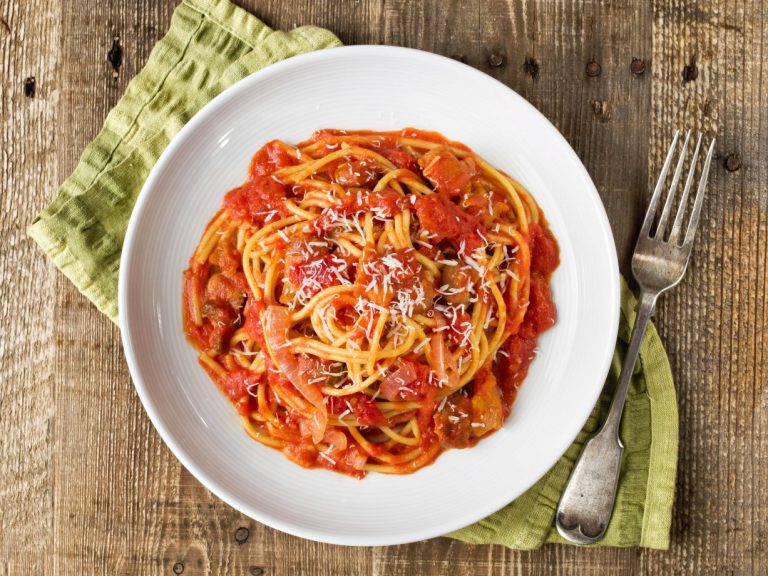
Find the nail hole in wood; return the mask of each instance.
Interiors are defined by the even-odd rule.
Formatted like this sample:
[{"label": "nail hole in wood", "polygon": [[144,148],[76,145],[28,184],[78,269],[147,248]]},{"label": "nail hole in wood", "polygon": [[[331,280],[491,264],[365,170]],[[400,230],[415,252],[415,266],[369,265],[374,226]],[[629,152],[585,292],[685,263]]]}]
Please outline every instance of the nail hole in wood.
[{"label": "nail hole in wood", "polygon": [[524,62],[523,67],[523,71],[534,80],[538,78],[540,70],[540,66],[538,62],[532,57],[527,57]]},{"label": "nail hole in wood", "polygon": [[498,68],[503,66],[505,62],[505,56],[502,54],[494,51],[489,55],[488,60],[488,64],[492,67]]},{"label": "nail hole in wood", "polygon": [[235,533],[235,539],[238,544],[242,545],[248,540],[249,536],[249,529],[246,527],[239,527]]},{"label": "nail hole in wood", "polygon": [[733,153],[727,155],[724,162],[724,165],[727,171],[732,172],[738,171],[741,166],[741,160],[738,154]]},{"label": "nail hole in wood", "polygon": [[686,83],[691,82],[696,80],[698,76],[698,70],[696,62],[696,54],[691,57],[690,63],[684,66],[682,76],[683,74],[683,82]]},{"label": "nail hole in wood", "polygon": [[586,76],[591,77],[596,77],[600,76],[602,70],[600,64],[594,60],[592,60],[586,64],[585,68],[585,72]]},{"label": "nail hole in wood", "polygon": [[630,67],[631,73],[637,76],[640,76],[644,74],[646,70],[646,65],[644,59],[634,58],[631,63]]},{"label": "nail hole in wood", "polygon": [[123,61],[123,50],[120,41],[120,36],[116,34],[113,38],[112,45],[108,53],[108,59],[113,69],[113,76],[116,78]]},{"label": "nail hole in wood", "polygon": [[33,75],[23,80],[23,90],[25,97],[30,98],[34,98],[36,91],[36,79]]}]

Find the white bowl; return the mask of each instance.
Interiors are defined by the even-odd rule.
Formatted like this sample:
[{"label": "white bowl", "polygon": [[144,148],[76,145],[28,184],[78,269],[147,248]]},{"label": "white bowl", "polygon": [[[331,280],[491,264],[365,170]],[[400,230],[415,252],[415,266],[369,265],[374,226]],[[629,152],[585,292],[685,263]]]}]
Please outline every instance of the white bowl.
[{"label": "white bowl", "polygon": [[[562,455],[585,422],[601,390],[615,344],[619,310],[618,265],[611,232],[601,201],[583,165],[556,129],[523,98],[485,74],[450,59],[415,50],[378,46],[360,46],[325,50],[284,60],[241,81],[210,102],[186,125],[157,162],[140,195],[126,235],[120,270],[119,305],[124,350],[137,391],[156,429],[180,461],[211,491],[240,511],[274,528],[313,540],[350,545],[398,544],[434,537],[477,521],[506,505],[535,483]],[[464,144],[526,185],[544,210],[561,248],[561,264],[551,280],[559,322],[541,337],[539,351],[504,427],[472,449],[447,451],[430,466],[404,477],[371,473],[361,481],[328,471],[303,469],[280,454],[251,440],[242,429],[239,416],[197,363],[196,354],[183,335],[181,316],[182,273],[208,221],[220,206],[224,193],[244,180],[252,153],[273,137],[296,143],[322,127],[392,130],[407,126],[437,131]]]}]

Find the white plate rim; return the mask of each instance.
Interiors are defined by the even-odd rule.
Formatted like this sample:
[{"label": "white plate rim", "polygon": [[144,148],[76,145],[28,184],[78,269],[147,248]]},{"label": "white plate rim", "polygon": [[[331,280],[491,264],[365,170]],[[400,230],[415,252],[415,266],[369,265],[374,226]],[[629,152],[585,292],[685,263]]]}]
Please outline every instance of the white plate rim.
[{"label": "white plate rim", "polygon": [[[119,324],[126,360],[138,395],[153,425],[177,459],[208,489],[225,502],[242,513],[269,526],[290,534],[319,542],[355,546],[371,546],[403,544],[439,536],[471,524],[486,517],[518,497],[523,492],[515,493],[502,504],[495,500],[487,505],[441,526],[431,526],[414,529],[398,538],[381,539],[375,536],[362,535],[342,538],[306,528],[247,506],[236,496],[223,487],[195,462],[179,444],[159,412],[141,375],[140,359],[136,355],[133,347],[129,313],[130,302],[127,287],[132,251],[136,242],[135,233],[156,182],[167,165],[187,142],[187,137],[228,102],[255,85],[302,64],[341,58],[348,54],[362,54],[374,58],[394,53],[400,53],[425,64],[436,61],[456,67],[458,73],[474,76],[474,81],[506,89],[510,97],[531,114],[545,121],[552,129],[552,136],[559,140],[574,166],[580,172],[591,201],[597,209],[601,226],[598,231],[610,253],[608,265],[615,280],[610,289],[612,300],[608,309],[611,338],[606,338],[602,355],[603,359],[602,370],[596,377],[600,384],[595,386],[590,397],[590,405],[595,405],[610,366],[619,320],[620,287],[618,261],[610,225],[602,202],[591,178],[579,158],[558,130],[530,103],[503,83],[472,67],[440,55],[410,48],[373,45],[359,45],[326,49],[295,56],[269,66],[246,77],[223,91],[198,111],[170,142],[152,169],[139,195],[130,218],[122,249],[118,287]],[[589,416],[591,410],[583,414],[569,439],[562,441],[556,455],[545,465],[539,466],[540,472],[530,486],[534,484],[555,464],[570,445]]]}]

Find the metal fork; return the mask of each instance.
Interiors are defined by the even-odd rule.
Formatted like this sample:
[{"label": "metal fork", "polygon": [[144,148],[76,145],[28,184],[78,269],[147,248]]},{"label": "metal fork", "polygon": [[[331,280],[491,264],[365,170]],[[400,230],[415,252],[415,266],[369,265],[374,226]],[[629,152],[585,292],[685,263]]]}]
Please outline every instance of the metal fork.
[{"label": "metal fork", "polygon": [[613,510],[622,456],[624,447],[619,436],[619,428],[629,383],[643,336],[659,295],[680,282],[686,270],[699,219],[715,142],[712,138],[702,169],[697,191],[687,228],[683,237],[683,221],[702,143],[702,134],[698,137],[680,202],[671,230],[667,233],[677,188],[682,174],[691,133],[689,129],[685,138],[666,200],[654,232],[651,227],[655,221],[667,175],[677,148],[680,132],[676,132],[668,152],[638,238],[632,260],[632,271],[640,288],[639,306],[628,350],[607,418],[598,432],[587,441],[574,467],[556,512],[556,525],[559,533],[569,541],[579,544],[591,544],[600,540],[606,532]]}]

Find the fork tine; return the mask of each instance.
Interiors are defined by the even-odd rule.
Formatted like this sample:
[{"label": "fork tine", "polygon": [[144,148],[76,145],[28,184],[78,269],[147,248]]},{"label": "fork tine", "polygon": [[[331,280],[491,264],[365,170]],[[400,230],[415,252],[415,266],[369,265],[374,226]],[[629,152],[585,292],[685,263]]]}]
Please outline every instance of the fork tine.
[{"label": "fork tine", "polygon": [[670,234],[669,241],[671,243],[676,244],[679,238],[683,219],[697,165],[697,161],[703,136],[701,133],[699,133],[695,149],[691,160],[688,174],[680,202]]},{"label": "fork tine", "polygon": [[648,236],[652,224],[656,213],[661,193],[676,147],[680,135],[680,131],[676,129],[673,140],[666,157],[658,180],[647,210],[645,219],[641,228],[640,237]]},{"label": "fork tine", "polygon": [[691,130],[688,130],[676,167],[666,201],[654,236],[660,240],[663,240],[666,227],[671,211],[675,199],[676,191],[683,169],[691,133]]},{"label": "fork tine", "polygon": [[691,244],[694,238],[697,229],[705,192],[711,162],[713,155],[715,143],[715,139],[713,138],[709,148],[705,162],[703,167],[697,192],[693,209],[690,218],[685,240],[682,246],[687,246]]}]

